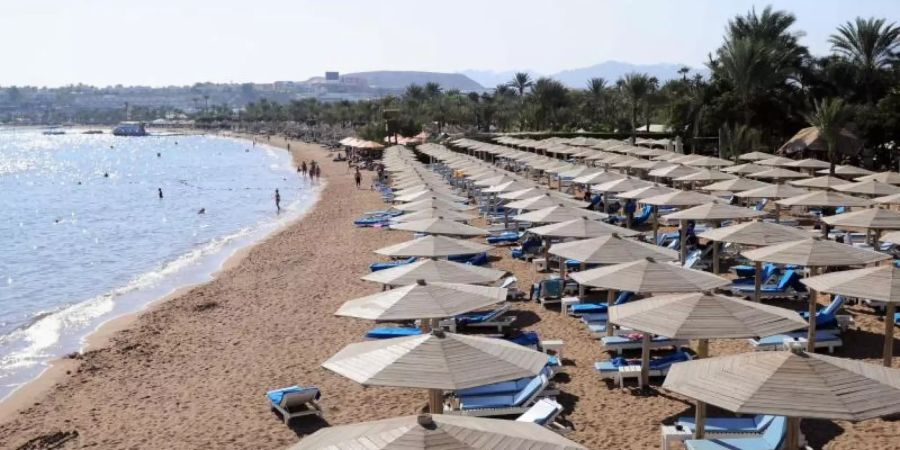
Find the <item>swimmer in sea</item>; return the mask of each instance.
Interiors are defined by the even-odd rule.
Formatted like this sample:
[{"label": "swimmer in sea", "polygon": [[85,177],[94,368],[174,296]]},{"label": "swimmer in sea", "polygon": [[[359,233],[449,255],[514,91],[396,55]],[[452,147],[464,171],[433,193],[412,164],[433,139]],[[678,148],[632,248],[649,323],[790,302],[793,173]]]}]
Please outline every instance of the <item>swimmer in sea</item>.
[{"label": "swimmer in sea", "polygon": [[198,214],[205,214],[206,211],[205,208],[201,208],[198,212]]},{"label": "swimmer in sea", "polygon": [[158,188],[158,195],[159,199],[163,199],[164,197],[163,198],[163,193],[161,189],[162,188]]},{"label": "swimmer in sea", "polygon": [[281,209],[280,204],[281,199],[280,194],[278,189],[275,189],[275,202],[277,210],[280,214]]}]

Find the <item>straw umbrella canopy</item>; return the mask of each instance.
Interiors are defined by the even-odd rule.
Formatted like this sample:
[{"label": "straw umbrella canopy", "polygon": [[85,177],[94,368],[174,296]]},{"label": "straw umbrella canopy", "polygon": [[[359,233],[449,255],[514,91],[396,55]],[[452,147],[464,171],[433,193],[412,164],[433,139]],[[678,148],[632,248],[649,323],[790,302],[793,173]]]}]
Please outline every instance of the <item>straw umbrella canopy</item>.
[{"label": "straw umbrella canopy", "polygon": [[457,211],[447,209],[443,209],[436,207],[431,207],[433,208],[423,209],[403,214],[392,218],[393,222],[406,222],[418,220],[442,217],[449,220],[462,221],[468,221],[476,218],[476,216]]},{"label": "straw umbrella canopy", "polygon": [[[882,261],[891,257],[883,253],[857,248],[853,246],[819,238],[811,238],[802,240],[782,243],[740,253],[748,259],[755,262],[767,262],[783,264],[793,264],[808,267],[811,275],[815,275],[818,267],[861,265]],[[817,303],[817,294],[812,290],[809,294],[809,316],[808,351],[812,352],[815,348],[815,338]],[[755,300],[759,301],[760,276],[756,276]]]},{"label": "straw umbrella canopy", "polygon": [[678,190],[660,185],[651,185],[624,192],[617,194],[617,198],[637,200],[675,192]]},{"label": "straw umbrella canopy", "polygon": [[412,284],[345,302],[334,314],[338,316],[352,317],[370,320],[391,322],[422,319],[438,319],[451,317],[505,301],[508,289],[453,283],[417,281]]},{"label": "straw umbrella canopy", "polygon": [[435,330],[429,334],[349,344],[322,364],[323,367],[365,386],[385,386],[429,389],[429,405],[433,413],[442,413],[442,391],[463,389],[538,375],[547,363],[547,354],[501,339],[462,335]]},{"label": "straw umbrella canopy", "polygon": [[506,208],[511,209],[537,210],[562,205],[574,208],[584,208],[588,206],[588,203],[576,200],[564,198],[547,193],[533,197],[523,199],[511,202],[506,205]]},{"label": "straw umbrella canopy", "polygon": [[738,177],[735,175],[726,173],[710,169],[702,169],[698,171],[681,177],[674,178],[673,181],[684,182],[703,182],[727,180],[731,180]]},{"label": "straw umbrella canopy", "polygon": [[390,228],[394,230],[408,231],[438,235],[442,235],[463,236],[467,237],[476,236],[481,236],[489,234],[487,230],[468,225],[442,217],[433,218],[401,222],[390,225]]},{"label": "straw umbrella canopy", "polygon": [[549,253],[566,259],[572,259],[583,263],[596,264],[616,264],[633,261],[640,258],[652,258],[658,261],[674,261],[679,257],[676,252],[659,246],[627,239],[621,237],[617,234],[609,234],[594,238],[555,244],[550,247]]},{"label": "straw umbrella canopy", "polygon": [[885,302],[887,309],[884,319],[884,333],[883,364],[886,368],[891,366],[893,354],[893,340],[894,316],[896,312],[896,306],[900,301],[900,270],[892,265],[883,265],[883,266],[829,273],[800,280],[811,289],[822,292],[859,298],[865,298]]},{"label": "straw umbrella canopy", "polygon": [[322,428],[293,446],[288,450],[319,450],[323,449],[344,450],[482,450],[507,449],[551,450],[578,450],[584,447],[541,425],[507,420],[438,414],[434,415],[422,414],[340,426]]},{"label": "straw umbrella canopy", "polygon": [[733,178],[728,180],[720,181],[700,188],[705,191],[719,191],[740,192],[763,187],[771,185],[770,184],[756,180],[744,178]]},{"label": "straw umbrella canopy", "polygon": [[873,201],[880,204],[895,205],[900,205],[900,194],[894,194],[886,196],[874,198]]},{"label": "straw umbrella canopy", "polygon": [[598,220],[594,220],[587,216],[583,216],[572,220],[545,225],[528,229],[528,232],[540,236],[554,238],[568,238],[585,239],[607,235],[615,233],[621,236],[636,236],[641,234],[641,232],[609,224]]},{"label": "straw umbrella canopy", "polygon": [[532,211],[511,217],[514,220],[523,222],[540,223],[546,224],[550,223],[565,222],[584,217],[594,220],[602,220],[610,217],[606,214],[581,208],[565,206],[563,203],[557,205]]},{"label": "straw umbrella canopy", "polygon": [[418,211],[424,209],[437,208],[461,211],[473,209],[473,207],[436,197],[431,197],[413,202],[397,205],[393,205],[392,208],[403,211]]},{"label": "straw umbrella canopy", "polygon": [[625,192],[644,187],[648,187],[653,185],[653,183],[637,178],[625,178],[607,182],[605,183],[594,185],[590,189],[594,191],[612,193]]},{"label": "straw umbrella canopy", "polygon": [[[794,197],[810,193],[805,189],[784,184],[775,184],[738,193],[734,195],[740,198],[757,199],[780,199]],[[775,218],[776,222],[780,222],[780,205],[775,202]]]},{"label": "straw umbrella canopy", "polygon": [[872,205],[872,202],[866,199],[852,196],[837,192],[824,191],[817,191],[802,195],[776,201],[777,204],[784,206],[809,206],[832,207],[867,207]]},{"label": "straw umbrella canopy", "polygon": [[[708,339],[748,338],[787,332],[806,327],[807,323],[795,311],[773,306],[750,302],[738,298],[701,292],[657,296],[608,308],[609,322],[643,332],[642,364],[649,364],[651,334],[661,335],[674,339],[698,340],[697,353],[702,359],[708,356]],[[702,438],[705,404],[697,403],[696,439]]]},{"label": "straw umbrella canopy", "polygon": [[868,208],[862,210],[830,216],[821,219],[828,225],[844,229],[858,230],[865,230],[868,234],[871,230],[874,234],[872,241],[873,248],[878,249],[879,247],[880,236],[883,230],[900,230],[900,212],[885,209],[875,208]]},{"label": "straw umbrella canopy", "polygon": [[888,171],[860,177],[855,179],[857,181],[877,181],[894,185],[900,185],[900,173],[896,172],[892,172]]},{"label": "straw umbrella canopy", "polygon": [[766,166],[770,166],[779,167],[794,163],[795,161],[789,158],[778,156],[769,155],[769,157],[765,159],[755,161],[755,163],[761,165]]},{"label": "straw umbrella canopy", "polygon": [[738,156],[738,159],[744,161],[755,161],[764,160],[772,157],[773,155],[768,153],[757,151],[752,151],[754,152],[745,153]]},{"label": "straw umbrella canopy", "polygon": [[652,170],[647,174],[652,177],[665,178],[676,178],[688,175],[701,170],[696,168],[680,165],[674,165],[672,166]]},{"label": "straw umbrella canopy", "polygon": [[873,196],[882,196],[900,193],[900,187],[885,183],[873,180],[869,180],[835,186],[833,189],[843,192]]},{"label": "straw umbrella canopy", "polygon": [[899,244],[900,244],[900,231],[896,231],[892,232],[886,233],[882,236],[882,240],[888,242]]},{"label": "straw umbrella canopy", "polygon": [[487,188],[481,190],[482,193],[489,194],[496,194],[514,192],[533,187],[533,185],[522,181],[514,180],[510,180],[502,183],[491,185]]},{"label": "straw umbrella canopy", "polygon": [[831,189],[837,186],[848,184],[846,180],[828,175],[813,178],[789,181],[788,183],[794,186],[812,188],[827,189]]},{"label": "straw umbrella canopy", "polygon": [[404,242],[375,250],[375,253],[387,256],[402,257],[423,257],[434,258],[479,253],[485,252],[491,249],[491,246],[465,240],[454,239],[443,236],[428,235],[424,237]]},{"label": "straw umbrella canopy", "polygon": [[658,237],[659,222],[658,211],[660,206],[671,206],[676,207],[693,206],[721,200],[713,196],[708,195],[693,191],[685,191],[679,190],[674,192],[646,198],[639,200],[639,203],[653,206],[653,239],[655,243]]},{"label": "straw umbrella canopy", "polygon": [[794,227],[762,221],[751,221],[720,228],[710,229],[698,235],[698,237],[712,241],[727,242],[744,245],[757,246],[765,246],[804,239],[808,239],[811,235],[807,231]]},{"label": "straw umbrella canopy", "polygon": [[759,165],[754,163],[746,163],[733,166],[727,167],[721,169],[722,172],[730,173],[740,175],[745,175],[760,172],[768,169],[768,167]]},{"label": "straw umbrella canopy", "polygon": [[495,282],[504,276],[504,271],[487,268],[445,260],[424,259],[419,261],[370,273],[362,277],[363,280],[375,282],[387,286],[397,286],[408,285],[421,280],[428,282],[462,283],[473,284],[486,284]]},{"label": "straw umbrella canopy", "polygon": [[808,158],[800,160],[793,161],[784,165],[784,167],[794,168],[801,169],[822,169],[831,167],[829,162],[828,162],[813,158]]},{"label": "straw umbrella canopy", "polygon": [[[855,178],[868,175],[874,174],[874,172],[858,167],[850,165],[837,165],[835,171],[835,175],[844,176],[851,178]],[[825,169],[817,171],[818,174],[829,174],[831,169]]]},{"label": "straw umbrella canopy", "polygon": [[477,187],[484,188],[491,186],[497,185],[511,181],[516,181],[517,179],[509,176],[507,173],[499,173],[497,175],[485,178],[477,179],[472,184]]},{"label": "straw umbrella canopy", "polygon": [[451,194],[444,191],[432,189],[426,189],[418,192],[400,196],[394,198],[394,201],[408,203],[430,198],[438,198],[450,202],[464,202],[468,200],[464,197]]},{"label": "straw umbrella canopy", "polygon": [[[740,207],[719,203],[712,202],[686,209],[662,216],[666,220],[679,220],[682,236],[686,236],[686,224],[690,220],[713,222],[717,225],[723,220],[730,219],[744,219],[758,217],[766,214],[749,208]],[[719,252],[718,245],[714,243],[713,250],[713,273],[719,273]],[[683,263],[686,255],[686,239],[681,239],[680,246],[680,259]]]},{"label": "straw umbrella canopy", "polygon": [[500,194],[498,198],[505,200],[518,200],[530,198],[541,195],[549,194],[558,198],[571,198],[570,195],[557,191],[550,191],[536,187],[530,187],[519,190]]},{"label": "straw umbrella canopy", "polygon": [[710,156],[702,156],[697,158],[693,158],[682,163],[693,167],[718,167],[731,166],[735,164],[734,162],[729,160]]},{"label": "straw umbrella canopy", "polygon": [[602,171],[576,177],[572,180],[574,183],[583,184],[588,184],[603,183],[614,180],[619,179],[627,178],[627,176],[623,174],[615,172]]},{"label": "straw umbrella canopy", "polygon": [[786,448],[790,450],[798,449],[800,417],[857,421],[893,414],[900,411],[900,370],[880,367],[859,361],[797,351],[776,351],[772,352],[752,352],[673,364],[662,387],[670,391],[741,414],[770,414],[787,416],[789,424]]},{"label": "straw umbrella canopy", "polygon": [[745,175],[750,178],[771,179],[775,180],[807,178],[810,176],[800,172],[782,168],[774,168],[766,170]]},{"label": "straw umbrella canopy", "polygon": [[601,267],[572,274],[572,278],[579,283],[587,286],[639,293],[669,293],[706,291],[730,285],[731,281],[709,273],[696,270],[683,268],[679,265],[662,262],[658,262],[651,258],[645,258],[634,261]]}]

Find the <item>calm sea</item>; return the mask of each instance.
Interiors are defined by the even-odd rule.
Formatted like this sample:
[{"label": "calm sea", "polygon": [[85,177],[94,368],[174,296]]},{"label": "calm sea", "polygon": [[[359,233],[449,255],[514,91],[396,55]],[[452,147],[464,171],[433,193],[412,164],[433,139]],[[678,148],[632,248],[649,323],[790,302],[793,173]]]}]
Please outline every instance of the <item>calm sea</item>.
[{"label": "calm sea", "polygon": [[[183,286],[206,281],[234,251],[261,238],[296,217],[316,201],[319,188],[296,175],[287,151],[239,140],[207,136],[177,136],[132,138],[76,134],[45,136],[38,131],[0,128],[0,399],[41,372],[50,360],[82,348],[84,337],[106,320],[137,310]],[[281,193],[283,211],[277,215],[273,194],[276,187]]]}]

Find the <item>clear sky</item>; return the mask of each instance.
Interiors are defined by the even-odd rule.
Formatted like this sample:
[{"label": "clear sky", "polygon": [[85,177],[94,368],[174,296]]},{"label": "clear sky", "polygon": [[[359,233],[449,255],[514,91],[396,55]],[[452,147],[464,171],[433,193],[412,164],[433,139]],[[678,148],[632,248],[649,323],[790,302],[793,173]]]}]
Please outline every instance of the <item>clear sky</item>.
[{"label": "clear sky", "polygon": [[804,0],[764,2],[744,0],[444,0],[37,0],[0,0],[0,84],[61,86],[69,83],[169,85],[201,81],[230,82],[300,80],[331,70],[346,72],[381,69],[446,71],[531,69],[545,74],[611,60],[639,63],[667,62],[700,66],[719,44],[728,18],[768,4],[796,13],[798,29],[807,33],[802,41],[816,54],[828,53],[827,37],[838,25],[857,16],[877,16],[900,21],[900,0]]}]

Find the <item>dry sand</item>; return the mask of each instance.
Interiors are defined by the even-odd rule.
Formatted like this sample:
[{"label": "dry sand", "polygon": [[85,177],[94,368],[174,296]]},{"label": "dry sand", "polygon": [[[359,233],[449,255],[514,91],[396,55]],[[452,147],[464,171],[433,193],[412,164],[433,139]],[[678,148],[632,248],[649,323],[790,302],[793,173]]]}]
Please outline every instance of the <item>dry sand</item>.
[{"label": "dry sand", "polygon": [[[321,201],[301,220],[249,250],[214,279],[152,308],[108,339],[108,347],[88,352],[65,368],[70,371],[42,393],[31,393],[29,405],[0,426],[0,448],[226,448],[255,449],[284,448],[321,426],[377,419],[413,413],[425,403],[425,393],[414,390],[363,387],[321,368],[319,364],[348,343],[359,341],[370,323],[331,315],[344,300],[379,291],[379,286],[358,279],[378,257],[371,250],[408,239],[409,233],[353,228],[351,221],[365,211],[384,207],[376,192],[355,189],[346,163],[332,163],[323,148],[292,141],[295,159],[320,161],[326,182]],[[593,449],[639,449],[660,447],[659,423],[692,412],[690,403],[665,393],[646,395],[605,385],[593,371],[593,361],[608,358],[577,320],[527,301],[515,304],[521,326],[538,331],[544,339],[564,339],[566,372],[559,377],[560,400],[567,408],[566,418],[576,430],[567,436]],[[847,449],[900,449],[900,421],[873,420],[860,424],[804,420],[803,430],[814,448]],[[322,390],[327,422],[299,419],[288,429],[268,407],[263,395],[266,390],[294,384],[318,385]],[[845,334],[845,347],[837,354],[866,358],[877,364],[881,345],[880,323],[867,307],[851,307],[859,329]],[[529,264],[511,259],[507,248],[496,248],[494,267],[515,272],[524,288],[536,277]],[[743,341],[724,341],[711,344],[711,354],[722,354],[749,350]],[[364,186],[368,186],[370,172],[365,172]],[[283,140],[273,138],[272,144],[283,145]]]}]

